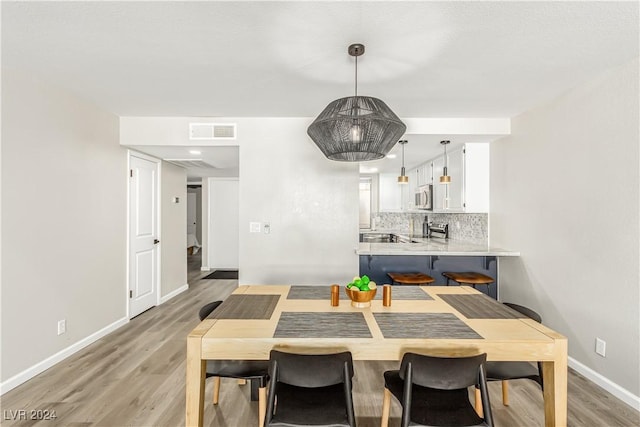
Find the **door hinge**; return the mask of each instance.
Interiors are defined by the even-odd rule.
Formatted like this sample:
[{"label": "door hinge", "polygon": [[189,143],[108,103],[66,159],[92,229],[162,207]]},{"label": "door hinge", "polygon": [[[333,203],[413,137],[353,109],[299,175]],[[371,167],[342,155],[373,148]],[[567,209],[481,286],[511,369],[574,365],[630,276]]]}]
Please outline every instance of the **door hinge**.
[{"label": "door hinge", "polygon": [[133,297],[133,293],[131,289],[129,292],[129,297],[132,298]]},{"label": "door hinge", "polygon": [[134,170],[130,169],[130,177],[133,177],[133,171]]}]

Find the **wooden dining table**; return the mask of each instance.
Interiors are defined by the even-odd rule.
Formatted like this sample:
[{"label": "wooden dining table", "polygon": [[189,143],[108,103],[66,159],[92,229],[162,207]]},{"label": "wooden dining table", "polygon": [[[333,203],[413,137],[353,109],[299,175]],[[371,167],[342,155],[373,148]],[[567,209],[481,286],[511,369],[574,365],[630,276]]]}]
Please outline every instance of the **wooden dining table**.
[{"label": "wooden dining table", "polygon": [[[380,288],[370,307],[362,308],[353,307],[343,290],[337,307],[330,304],[331,286],[257,285],[238,287],[209,317],[205,319],[188,335],[186,371],[186,426],[203,426],[205,372],[206,360],[268,360],[271,349],[314,352],[351,351],[354,360],[374,360],[399,361],[406,351],[435,355],[461,356],[486,352],[488,361],[542,361],[544,384],[544,404],[545,426],[567,426],[567,338],[468,286],[393,286],[391,306],[383,306]],[[264,417],[264,408],[260,408],[260,418]]]}]

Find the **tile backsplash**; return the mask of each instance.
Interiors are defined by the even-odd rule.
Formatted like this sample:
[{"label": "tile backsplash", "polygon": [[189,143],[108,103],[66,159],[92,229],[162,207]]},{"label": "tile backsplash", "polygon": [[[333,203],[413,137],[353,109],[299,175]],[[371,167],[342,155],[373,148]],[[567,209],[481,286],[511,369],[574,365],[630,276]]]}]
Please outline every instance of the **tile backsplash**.
[{"label": "tile backsplash", "polygon": [[480,243],[484,243],[488,241],[488,214],[484,213],[475,213],[471,214],[463,213],[433,213],[429,212],[421,213],[396,213],[380,212],[372,215],[372,226],[375,222],[375,228],[379,229],[403,231],[409,233],[411,229],[411,224],[413,221],[413,226],[414,234],[421,234],[424,217],[428,216],[429,222],[449,224],[449,238],[454,239]]}]

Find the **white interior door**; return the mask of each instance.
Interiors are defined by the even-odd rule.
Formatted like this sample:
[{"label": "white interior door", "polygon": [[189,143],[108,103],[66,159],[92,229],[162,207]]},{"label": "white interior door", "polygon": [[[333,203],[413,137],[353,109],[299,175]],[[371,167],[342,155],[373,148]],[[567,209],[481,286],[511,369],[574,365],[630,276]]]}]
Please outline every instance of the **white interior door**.
[{"label": "white interior door", "polygon": [[130,154],[130,233],[129,286],[129,295],[130,299],[129,316],[133,317],[152,307],[157,304],[159,270],[158,243],[158,175],[159,163],[151,158]]},{"label": "white interior door", "polygon": [[196,193],[187,193],[187,234],[191,234],[196,235],[197,223],[197,219],[196,215],[197,211],[196,202]]}]

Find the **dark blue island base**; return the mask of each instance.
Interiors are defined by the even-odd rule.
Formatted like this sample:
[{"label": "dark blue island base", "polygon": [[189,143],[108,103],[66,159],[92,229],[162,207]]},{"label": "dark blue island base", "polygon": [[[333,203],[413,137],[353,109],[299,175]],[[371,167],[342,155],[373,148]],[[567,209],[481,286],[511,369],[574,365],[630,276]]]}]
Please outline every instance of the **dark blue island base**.
[{"label": "dark blue island base", "polygon": [[[366,275],[378,285],[390,284],[391,280],[387,274],[388,272],[407,273],[421,272],[427,274],[435,279],[435,282],[429,285],[436,286],[446,285],[446,278],[442,276],[442,272],[478,272],[494,278],[495,282],[489,285],[476,285],[477,290],[497,299],[498,275],[497,256],[453,256],[419,255],[359,255],[359,268],[360,276]],[[450,281],[450,286],[456,286],[456,282]]]}]

